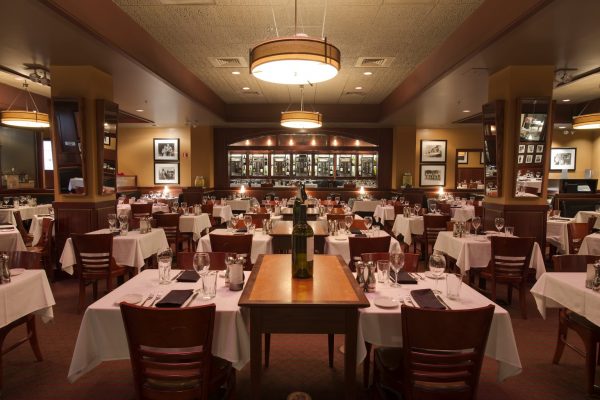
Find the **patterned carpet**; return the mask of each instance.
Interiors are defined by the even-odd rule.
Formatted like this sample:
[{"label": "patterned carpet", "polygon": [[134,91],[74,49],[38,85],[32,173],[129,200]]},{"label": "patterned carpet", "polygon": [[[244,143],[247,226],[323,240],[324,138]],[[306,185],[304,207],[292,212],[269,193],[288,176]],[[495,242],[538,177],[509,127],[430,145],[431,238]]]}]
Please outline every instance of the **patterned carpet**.
[{"label": "patterned carpet", "polygon": [[[4,357],[4,378],[2,398],[6,400],[35,399],[134,399],[131,373],[128,361],[105,362],[73,384],[69,383],[66,378],[81,318],[76,312],[77,285],[74,279],[52,284],[57,305],[54,309],[55,317],[54,322],[47,324],[39,323],[39,336],[45,361],[36,362],[29,345],[22,346]],[[521,319],[517,300],[509,307],[522,363],[524,368],[521,374],[500,383],[496,381],[496,362],[489,359],[485,359],[479,392],[479,399],[542,400],[585,399],[584,359],[567,348],[559,365],[552,365],[551,360],[555,345],[557,326],[557,313],[553,310],[545,321],[541,318],[535,307],[533,299],[529,296],[529,320]],[[263,399],[284,399],[292,391],[306,391],[315,399],[341,399],[343,395],[343,355],[336,351],[334,369],[327,368],[327,335],[272,335],[271,366],[263,375]],[[238,373],[237,399],[249,399],[249,365]],[[359,398],[368,399],[368,393],[358,383],[356,388]],[[17,336],[14,332],[7,338],[6,346],[23,333],[19,331]],[[336,336],[336,348],[342,344],[343,336]],[[362,368],[358,368],[358,381],[362,382]]]}]

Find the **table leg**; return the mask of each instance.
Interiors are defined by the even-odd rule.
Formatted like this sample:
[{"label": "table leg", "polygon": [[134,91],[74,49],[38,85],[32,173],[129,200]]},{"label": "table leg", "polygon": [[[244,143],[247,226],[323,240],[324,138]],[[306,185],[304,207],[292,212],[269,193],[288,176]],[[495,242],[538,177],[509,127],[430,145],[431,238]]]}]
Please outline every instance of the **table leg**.
[{"label": "table leg", "polygon": [[345,347],[344,363],[345,373],[345,399],[356,399],[357,388],[356,387],[357,350],[358,311],[356,309],[346,311]]},{"label": "table leg", "polygon": [[260,386],[262,362],[262,338],[260,322],[260,310],[252,309],[250,312],[250,350],[251,386],[251,399],[260,400]]}]

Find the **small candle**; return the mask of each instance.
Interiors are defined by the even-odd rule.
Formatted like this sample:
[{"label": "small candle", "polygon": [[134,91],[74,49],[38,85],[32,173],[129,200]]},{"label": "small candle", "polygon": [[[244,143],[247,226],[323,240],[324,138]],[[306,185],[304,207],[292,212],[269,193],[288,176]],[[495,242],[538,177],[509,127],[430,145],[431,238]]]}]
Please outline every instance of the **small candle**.
[{"label": "small candle", "polygon": [[243,184],[240,189],[240,194],[245,194],[245,187]]},{"label": "small candle", "polygon": [[363,195],[365,194],[365,190],[364,186],[361,186],[359,192],[362,196]]},{"label": "small candle", "polygon": [[163,191],[163,197],[166,197],[164,198],[168,197],[169,189],[168,191],[168,187],[169,186],[165,185]]}]

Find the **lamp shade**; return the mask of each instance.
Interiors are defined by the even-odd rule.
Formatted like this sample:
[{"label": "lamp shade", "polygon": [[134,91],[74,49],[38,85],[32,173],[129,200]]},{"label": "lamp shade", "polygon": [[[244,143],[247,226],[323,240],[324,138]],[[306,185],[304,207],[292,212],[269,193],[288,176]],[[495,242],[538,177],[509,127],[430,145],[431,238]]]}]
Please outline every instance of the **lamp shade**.
[{"label": "lamp shade", "polygon": [[318,128],[322,126],[322,114],[318,112],[302,111],[290,111],[282,112],[281,119],[281,125],[285,127],[291,128],[302,129],[311,129]]},{"label": "lamp shade", "polygon": [[573,129],[583,130],[584,129],[600,129],[600,113],[596,113],[592,114],[586,114],[573,117]]},{"label": "lamp shade", "polygon": [[269,82],[280,84],[296,84],[317,83],[329,80],[336,76],[341,66],[341,54],[339,49],[323,40],[312,38],[302,35],[298,35],[291,37],[274,39],[258,45],[250,51],[250,72],[257,78]]},{"label": "lamp shade", "polygon": [[1,112],[1,120],[2,124],[10,126],[26,128],[47,128],[50,126],[48,114],[35,111],[15,110],[7,110]]}]

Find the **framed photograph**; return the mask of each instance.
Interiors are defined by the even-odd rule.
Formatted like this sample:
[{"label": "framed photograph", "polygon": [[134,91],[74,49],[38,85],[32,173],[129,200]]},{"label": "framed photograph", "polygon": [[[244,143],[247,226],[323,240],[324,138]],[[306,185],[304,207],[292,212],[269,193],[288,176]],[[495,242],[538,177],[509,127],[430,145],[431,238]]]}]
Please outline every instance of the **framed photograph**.
[{"label": "framed photograph", "polygon": [[420,164],[420,187],[435,186],[445,186],[446,172],[446,165],[442,165]]},{"label": "framed photograph", "polygon": [[525,152],[525,145],[519,145],[518,148],[518,153],[520,154],[524,154]]},{"label": "framed photograph", "polygon": [[524,155],[522,154],[520,155],[518,155],[518,164],[523,164],[524,160]]},{"label": "framed photograph", "polygon": [[468,164],[468,152],[464,151],[460,151],[458,152],[457,153],[457,163],[460,164]]},{"label": "framed photograph", "polygon": [[485,153],[482,151],[480,154],[480,164],[485,164]]},{"label": "framed photograph", "polygon": [[154,161],[179,161],[179,139],[160,139],[154,138]]},{"label": "framed photograph", "polygon": [[525,163],[527,164],[531,164],[533,161],[533,156],[534,155],[530,154],[526,156]]},{"label": "framed photograph", "polygon": [[541,154],[536,154],[535,156],[534,163],[539,164],[543,163],[542,162],[543,155]]},{"label": "framed photograph", "polygon": [[538,145],[536,145],[536,153],[543,153],[544,151],[544,145],[542,144]]},{"label": "framed photograph", "polygon": [[569,171],[575,171],[576,167],[576,148],[551,148],[550,161],[550,171],[561,171],[566,168]]},{"label": "framed photograph", "polygon": [[520,141],[533,141],[537,142],[545,140],[545,125],[547,116],[546,114],[530,113],[521,113],[520,132]]},{"label": "framed photograph", "polygon": [[446,163],[447,144],[447,140],[421,140],[421,154],[420,163]]},{"label": "framed photograph", "polygon": [[155,175],[154,184],[179,184],[179,163],[155,163],[154,167]]},{"label": "framed photograph", "polygon": [[527,153],[534,153],[535,151],[535,145],[527,145]]},{"label": "framed photograph", "polygon": [[104,145],[106,146],[110,146],[111,139],[110,136],[104,136],[103,141]]}]

